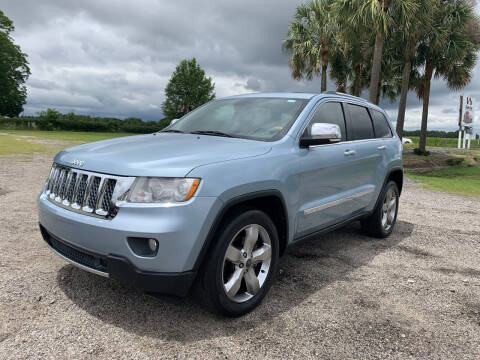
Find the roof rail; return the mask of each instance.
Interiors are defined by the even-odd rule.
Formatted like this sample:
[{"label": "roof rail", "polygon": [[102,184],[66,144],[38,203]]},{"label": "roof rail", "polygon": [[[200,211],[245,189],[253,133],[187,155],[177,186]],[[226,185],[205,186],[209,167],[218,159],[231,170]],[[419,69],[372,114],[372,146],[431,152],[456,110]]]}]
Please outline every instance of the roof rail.
[{"label": "roof rail", "polygon": [[365,102],[368,102],[368,100],[359,97],[344,93],[342,93],[334,91],[324,91],[326,92],[322,92],[322,94],[336,95],[344,97],[346,97],[357,100]]}]

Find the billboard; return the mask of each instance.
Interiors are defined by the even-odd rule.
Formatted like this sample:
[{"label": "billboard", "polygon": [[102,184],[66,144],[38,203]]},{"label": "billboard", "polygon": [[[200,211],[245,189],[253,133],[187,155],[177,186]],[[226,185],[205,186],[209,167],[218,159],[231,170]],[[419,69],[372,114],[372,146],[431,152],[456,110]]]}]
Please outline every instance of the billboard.
[{"label": "billboard", "polygon": [[462,126],[464,127],[465,133],[465,137],[468,139],[475,139],[476,135],[476,131],[475,127],[479,125],[474,123],[475,121],[473,105],[473,101],[471,97],[467,97],[466,100],[463,117],[462,122]]},{"label": "billboard", "polygon": [[473,102],[471,97],[467,97],[466,100],[462,124],[465,127],[473,127],[474,118],[473,109]]}]

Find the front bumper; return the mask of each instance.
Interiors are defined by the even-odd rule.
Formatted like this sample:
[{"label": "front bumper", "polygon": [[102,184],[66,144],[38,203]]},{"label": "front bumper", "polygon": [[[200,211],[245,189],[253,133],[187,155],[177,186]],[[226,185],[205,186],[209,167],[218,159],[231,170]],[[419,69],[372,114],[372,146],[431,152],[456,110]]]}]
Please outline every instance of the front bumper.
[{"label": "front bumper", "polygon": [[[198,197],[180,205],[166,206],[132,206],[132,204],[120,208],[114,219],[102,219],[73,212],[58,206],[48,200],[43,192],[38,199],[40,228],[47,244],[58,254],[75,265],[97,274],[114,278],[122,282],[131,283],[147,291],[185,295],[195,277],[195,264],[216,215],[221,207],[221,201],[212,197]],[[156,238],[159,244],[158,252],[154,257],[138,256],[128,245],[127,237]]]},{"label": "front bumper", "polygon": [[54,252],[65,260],[78,267],[101,276],[109,277],[123,283],[129,284],[148,292],[152,292],[170,294],[178,296],[185,296],[188,292],[195,279],[197,272],[191,271],[180,273],[162,273],[143,271],[137,268],[126,258],[119,256],[111,255],[103,256],[77,248],[63,241],[47,231],[41,224],[40,230],[45,241]]}]

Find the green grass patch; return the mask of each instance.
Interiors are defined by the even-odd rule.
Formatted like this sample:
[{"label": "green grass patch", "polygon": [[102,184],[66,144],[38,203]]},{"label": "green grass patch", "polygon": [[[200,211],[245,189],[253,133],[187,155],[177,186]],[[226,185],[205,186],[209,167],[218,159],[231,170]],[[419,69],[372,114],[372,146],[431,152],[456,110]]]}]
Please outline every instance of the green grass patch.
[{"label": "green grass patch", "polygon": [[7,135],[0,135],[0,155],[26,154],[45,153],[47,154],[55,151],[56,150],[52,147],[41,144],[29,142],[17,139],[15,137]]},{"label": "green grass patch", "polygon": [[[426,142],[427,147],[438,147],[457,148],[458,144],[458,138],[445,138],[427,137],[427,144]],[[413,144],[404,144],[404,146],[411,147],[418,147],[419,139],[418,137],[413,137],[405,136],[412,140]],[[480,147],[478,144],[478,140],[471,140],[471,145],[470,149],[480,149]]]},{"label": "green grass patch", "polygon": [[124,136],[135,135],[130,133],[111,133],[89,132],[57,131],[42,131],[20,130],[0,130],[0,155],[13,155],[17,154],[24,155],[39,153],[52,155],[66,148],[76,144],[97,141]]},{"label": "green grass patch", "polygon": [[70,142],[90,142],[113,138],[125,136],[137,135],[130,133],[114,133],[92,132],[85,132],[63,131],[49,131],[15,130],[1,130],[0,128],[0,133],[7,133],[12,135],[27,136],[32,136],[40,139],[55,140]]},{"label": "green grass patch", "polygon": [[408,176],[419,181],[428,188],[436,190],[470,196],[480,196],[480,166],[471,166],[473,167],[450,168],[433,171],[420,175],[408,173]]}]

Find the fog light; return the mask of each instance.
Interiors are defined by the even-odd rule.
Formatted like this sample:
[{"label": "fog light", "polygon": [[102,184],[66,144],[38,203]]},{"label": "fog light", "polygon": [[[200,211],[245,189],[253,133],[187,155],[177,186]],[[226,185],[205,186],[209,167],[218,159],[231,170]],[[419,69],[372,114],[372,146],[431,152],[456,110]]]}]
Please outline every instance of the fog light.
[{"label": "fog light", "polygon": [[156,256],[158,251],[159,245],[158,240],[152,238],[148,238],[128,237],[127,241],[132,251],[137,255],[141,256],[152,257]]},{"label": "fog light", "polygon": [[158,241],[155,239],[150,238],[148,241],[148,243],[150,250],[154,253],[156,253],[158,249]]}]

